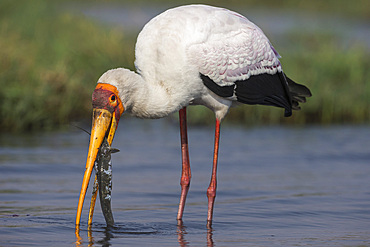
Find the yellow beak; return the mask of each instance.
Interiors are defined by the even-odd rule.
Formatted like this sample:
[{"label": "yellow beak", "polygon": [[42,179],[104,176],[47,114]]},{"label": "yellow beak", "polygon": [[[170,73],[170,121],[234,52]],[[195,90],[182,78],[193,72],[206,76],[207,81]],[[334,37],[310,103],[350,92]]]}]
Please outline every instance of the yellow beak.
[{"label": "yellow beak", "polygon": [[96,158],[101,145],[106,135],[108,140],[109,145],[111,145],[116,129],[118,123],[116,118],[115,113],[111,114],[108,110],[102,109],[93,109],[93,118],[91,134],[88,154],[87,158],[85,171],[82,184],[78,205],[76,217],[76,226],[80,225],[80,220],[84,201],[86,193]]}]

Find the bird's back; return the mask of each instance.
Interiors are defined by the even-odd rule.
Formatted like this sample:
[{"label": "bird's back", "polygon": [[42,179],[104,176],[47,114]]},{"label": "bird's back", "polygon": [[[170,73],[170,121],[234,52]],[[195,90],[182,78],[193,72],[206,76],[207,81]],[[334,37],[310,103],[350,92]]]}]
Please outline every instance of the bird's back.
[{"label": "bird's back", "polygon": [[[231,49],[236,49],[235,43],[242,39],[246,38],[251,40],[256,32],[269,44],[268,40],[260,29],[246,18],[235,12],[226,9],[202,5],[186,5],[165,11],[148,22],[140,33],[137,40],[135,53],[136,57],[135,65],[139,73],[148,81],[158,82],[170,79],[178,81],[190,78],[181,78],[188,73],[199,78],[199,74],[191,74],[206,68],[200,68],[206,60],[211,61],[218,58],[207,57],[203,52],[208,52],[209,56],[213,52],[219,53],[223,54],[229,58],[235,60],[235,56],[227,52],[227,45]],[[214,72],[218,73],[217,66],[221,68],[223,66],[216,65],[208,67]],[[238,59],[249,54],[244,53],[240,50]],[[218,49],[217,45],[222,46],[223,51]],[[235,67],[235,61],[228,61]],[[216,79],[217,83],[223,83],[222,80]],[[170,73],[173,78],[168,79]],[[271,50],[274,56],[276,51]],[[198,49],[203,50],[200,54]],[[246,40],[241,40],[241,44]]]}]

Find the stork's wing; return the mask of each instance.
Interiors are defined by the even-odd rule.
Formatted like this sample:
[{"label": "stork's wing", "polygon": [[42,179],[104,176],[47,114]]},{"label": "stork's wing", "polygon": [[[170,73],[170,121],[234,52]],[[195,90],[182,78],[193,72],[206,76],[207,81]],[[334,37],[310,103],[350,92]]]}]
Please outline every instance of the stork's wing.
[{"label": "stork's wing", "polygon": [[250,22],[242,29],[229,32],[222,35],[218,34],[210,35],[206,41],[192,46],[189,50],[196,58],[195,62],[198,66],[200,75],[206,87],[219,96],[222,97],[248,104],[256,104],[269,105],[286,108],[285,115],[290,117],[291,113],[292,103],[287,81],[283,72],[278,58],[280,57],[267,38],[259,28]]},{"label": "stork's wing", "polygon": [[275,74],[282,71],[280,63],[278,59],[280,57],[261,30],[256,25],[247,25],[249,27],[241,30],[232,31],[223,34],[217,33],[209,36],[207,40],[200,44],[194,45],[190,48],[193,56],[197,57],[197,63],[199,67],[199,72],[204,75],[209,77],[213,81],[221,86],[231,85],[236,81],[240,81],[248,79],[251,75],[268,74]]}]

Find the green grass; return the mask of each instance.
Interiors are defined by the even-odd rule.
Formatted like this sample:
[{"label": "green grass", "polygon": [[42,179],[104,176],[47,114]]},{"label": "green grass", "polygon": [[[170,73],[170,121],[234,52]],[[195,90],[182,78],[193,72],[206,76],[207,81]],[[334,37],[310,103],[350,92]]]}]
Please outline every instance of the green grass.
[{"label": "green grass", "polygon": [[0,6],[0,88],[0,127],[2,131],[23,131],[45,129],[52,129],[67,124],[73,120],[90,117],[91,111],[91,94],[99,76],[108,69],[119,66],[133,66],[134,39],[126,37],[124,31],[104,28],[88,20],[65,13],[56,12],[55,5],[47,1],[1,1]]},{"label": "green grass", "polygon": [[[127,67],[133,69],[135,36],[122,30],[104,26],[86,19],[58,10],[62,2],[42,1],[44,0],[22,1],[2,0],[0,4],[0,123],[0,130],[14,132],[55,129],[77,120],[91,119],[91,94],[100,75],[108,69],[116,67]],[[283,56],[281,60],[285,72],[293,79],[308,86],[314,95],[302,107],[302,111],[295,112],[291,118],[284,118],[282,109],[260,106],[245,106],[231,109],[225,122],[240,123],[248,125],[261,124],[309,124],[370,123],[369,49],[359,45],[353,45],[346,47],[339,43],[336,34],[313,33],[303,34],[298,31],[293,31],[286,39],[286,46],[276,47]],[[189,107],[189,120],[195,124],[206,124],[214,121],[213,113],[204,107]],[[357,10],[353,3],[349,8],[349,14]],[[361,10],[361,17],[366,16],[366,10]],[[289,0],[285,5],[289,8],[293,7]],[[238,1],[230,1],[236,5]],[[301,5],[309,4],[302,1]],[[249,5],[255,1],[248,1]]]},{"label": "green grass", "polygon": [[334,35],[322,34],[313,34],[304,35],[297,33],[292,35],[292,38],[302,47],[298,50],[292,51],[282,61],[286,67],[286,72],[294,78],[299,78],[302,82],[306,82],[310,87],[314,96],[303,107],[304,113],[300,122],[307,122],[328,124],[333,123],[368,123],[370,119],[370,69],[369,49],[357,44],[353,44],[343,49],[343,44],[340,44]]}]

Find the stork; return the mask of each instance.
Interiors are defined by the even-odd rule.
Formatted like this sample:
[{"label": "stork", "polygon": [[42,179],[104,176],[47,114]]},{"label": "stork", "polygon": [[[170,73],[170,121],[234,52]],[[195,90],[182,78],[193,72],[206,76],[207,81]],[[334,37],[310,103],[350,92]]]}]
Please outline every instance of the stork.
[{"label": "stork", "polygon": [[226,9],[204,5],[187,5],[167,10],[150,20],[138,35],[135,51],[135,62],[136,72],[123,68],[109,70],[100,77],[92,96],[93,116],[90,142],[84,175],[77,210],[76,225],[79,226],[84,199],[98,151],[105,137],[111,145],[121,115],[125,112],[137,117],[153,119],[162,118],[179,111],[182,160],[181,191],[177,220],[182,220],[185,203],[191,179],[187,134],[186,108],[191,105],[202,105],[214,111],[216,122],[212,173],[209,186],[207,190],[208,204],[207,224],[211,226],[217,183],[217,167],[220,133],[220,124],[232,106],[242,103],[252,105],[256,104],[274,106],[284,108],[285,117],[291,116],[293,110],[300,110],[299,103],[303,103],[311,94],[310,90],[288,78],[283,71],[279,59],[279,55],[260,28],[240,14]]}]

